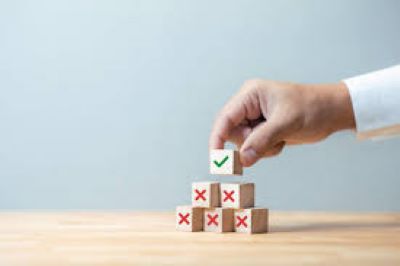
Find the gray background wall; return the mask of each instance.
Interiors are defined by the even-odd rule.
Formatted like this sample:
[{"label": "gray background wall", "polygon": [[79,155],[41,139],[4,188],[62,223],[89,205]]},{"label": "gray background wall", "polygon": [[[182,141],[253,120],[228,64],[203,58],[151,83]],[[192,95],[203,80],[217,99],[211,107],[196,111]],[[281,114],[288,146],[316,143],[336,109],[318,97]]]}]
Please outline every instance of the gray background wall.
[{"label": "gray background wall", "polygon": [[[400,1],[160,1],[110,1],[50,0],[46,1],[0,1],[0,209],[172,209],[176,205],[189,202],[190,182],[209,179],[207,141],[214,114],[246,79],[256,77],[303,82],[328,82],[400,63]],[[275,209],[316,210],[400,210],[400,139],[358,142],[350,131],[334,135],[323,143],[286,149],[280,157],[264,161],[245,171],[246,178],[257,183],[257,203]]]}]

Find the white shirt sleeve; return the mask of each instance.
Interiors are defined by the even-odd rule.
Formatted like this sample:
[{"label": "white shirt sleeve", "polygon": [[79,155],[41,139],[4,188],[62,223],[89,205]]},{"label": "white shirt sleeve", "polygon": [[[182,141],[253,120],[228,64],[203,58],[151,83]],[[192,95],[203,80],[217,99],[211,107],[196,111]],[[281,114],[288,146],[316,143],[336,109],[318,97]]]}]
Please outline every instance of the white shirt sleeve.
[{"label": "white shirt sleeve", "polygon": [[343,80],[349,90],[354,112],[356,124],[357,137],[361,139],[390,136],[400,134],[400,65]]}]

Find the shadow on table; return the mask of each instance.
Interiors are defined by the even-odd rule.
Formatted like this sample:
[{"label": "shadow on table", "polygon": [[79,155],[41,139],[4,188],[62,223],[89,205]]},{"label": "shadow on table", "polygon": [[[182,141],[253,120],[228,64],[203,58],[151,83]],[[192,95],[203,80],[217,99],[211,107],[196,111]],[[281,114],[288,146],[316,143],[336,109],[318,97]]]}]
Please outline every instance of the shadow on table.
[{"label": "shadow on table", "polygon": [[396,228],[400,229],[400,221],[394,221],[392,222],[333,222],[323,222],[306,224],[296,225],[275,225],[270,227],[270,233],[281,232],[302,232],[323,231],[333,231],[347,229],[373,229],[382,228],[380,229]]}]

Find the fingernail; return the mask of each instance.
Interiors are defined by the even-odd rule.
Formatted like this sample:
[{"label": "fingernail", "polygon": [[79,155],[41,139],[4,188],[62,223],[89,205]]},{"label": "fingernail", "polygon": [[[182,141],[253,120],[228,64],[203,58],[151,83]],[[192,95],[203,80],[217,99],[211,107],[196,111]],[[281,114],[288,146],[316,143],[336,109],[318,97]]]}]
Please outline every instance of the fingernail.
[{"label": "fingernail", "polygon": [[241,157],[242,164],[246,166],[249,166],[253,164],[257,161],[258,157],[257,153],[256,152],[253,148],[247,148],[242,152]]}]

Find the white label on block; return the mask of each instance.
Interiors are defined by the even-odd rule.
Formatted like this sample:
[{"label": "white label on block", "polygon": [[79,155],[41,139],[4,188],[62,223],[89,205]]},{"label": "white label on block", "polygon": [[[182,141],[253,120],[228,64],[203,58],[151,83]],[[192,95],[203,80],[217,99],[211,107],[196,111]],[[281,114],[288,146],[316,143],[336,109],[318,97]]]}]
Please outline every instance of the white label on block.
[{"label": "white label on block", "polygon": [[220,230],[220,229],[222,226],[222,221],[223,217],[222,216],[222,212],[217,209],[206,209],[204,213],[204,231],[213,232]]},{"label": "white label on block", "polygon": [[210,192],[211,186],[209,182],[202,183],[200,182],[198,183],[193,183],[192,186],[192,206],[201,207],[209,207],[210,205],[210,196],[211,190]]},{"label": "white label on block", "polygon": [[240,185],[238,184],[221,184],[221,206],[227,208],[239,208],[240,204]]},{"label": "white label on block", "polygon": [[251,209],[245,209],[241,210],[236,210],[234,216],[234,223],[235,231],[238,232],[246,233],[251,232],[251,224],[252,220],[251,213]]},{"label": "white label on block", "polygon": [[188,207],[177,207],[176,212],[176,229],[182,231],[191,231],[192,229],[192,214],[193,216],[192,208]]},{"label": "white label on block", "polygon": [[234,174],[234,150],[224,149],[216,149],[210,151],[210,172],[211,174],[230,175]]}]

